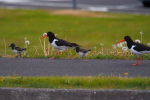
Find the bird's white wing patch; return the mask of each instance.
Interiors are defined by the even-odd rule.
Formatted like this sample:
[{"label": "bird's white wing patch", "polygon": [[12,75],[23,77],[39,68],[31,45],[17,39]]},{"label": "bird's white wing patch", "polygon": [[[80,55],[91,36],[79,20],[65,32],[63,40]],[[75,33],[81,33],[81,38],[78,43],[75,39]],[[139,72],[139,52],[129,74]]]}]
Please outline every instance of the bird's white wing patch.
[{"label": "bird's white wing patch", "polygon": [[147,50],[143,51],[138,51],[134,50],[134,46],[135,47],[137,46],[133,45],[130,50],[132,53],[139,55],[150,53],[150,51],[145,51]]},{"label": "bird's white wing patch", "polygon": [[55,38],[51,44],[54,48],[58,48],[58,47],[55,42],[59,40],[56,39]]}]

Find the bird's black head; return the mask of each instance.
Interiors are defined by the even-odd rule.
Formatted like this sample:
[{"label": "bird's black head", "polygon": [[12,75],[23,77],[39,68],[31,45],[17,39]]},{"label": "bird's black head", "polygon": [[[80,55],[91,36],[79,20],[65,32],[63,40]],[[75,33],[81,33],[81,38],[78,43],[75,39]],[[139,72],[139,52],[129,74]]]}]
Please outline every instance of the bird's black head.
[{"label": "bird's black head", "polygon": [[128,41],[133,42],[131,38],[129,37],[131,36],[125,36],[123,40],[122,40],[117,43],[120,43],[124,41],[130,42]]},{"label": "bird's black head", "polygon": [[52,32],[47,32],[47,36],[50,37],[55,37],[54,33]]},{"label": "bird's black head", "polygon": [[79,51],[81,46],[77,46],[73,49],[76,50],[78,52]]},{"label": "bird's black head", "polygon": [[126,36],[124,37],[125,41],[131,41],[132,40],[130,36]]},{"label": "bird's black head", "polygon": [[54,33],[49,31],[48,33],[47,31],[47,35],[45,35],[41,38],[44,38],[48,36],[49,37],[54,38],[52,37],[56,38],[55,37]]},{"label": "bird's black head", "polygon": [[8,47],[15,47],[15,44],[13,43]]}]

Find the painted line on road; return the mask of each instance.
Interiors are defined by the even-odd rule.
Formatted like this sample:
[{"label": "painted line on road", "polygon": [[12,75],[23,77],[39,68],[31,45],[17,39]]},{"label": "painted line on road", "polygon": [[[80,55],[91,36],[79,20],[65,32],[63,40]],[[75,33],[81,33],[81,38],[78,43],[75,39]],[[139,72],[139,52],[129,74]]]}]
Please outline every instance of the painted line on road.
[{"label": "painted line on road", "polygon": [[29,6],[27,5],[32,6],[43,6],[56,7],[72,7],[72,3],[51,3],[37,2],[33,2],[29,1],[31,2],[18,2],[4,3],[5,4],[13,4],[22,5],[26,5]]},{"label": "painted line on road", "polygon": [[106,7],[89,7],[89,10],[92,11],[101,11],[106,12],[110,10]]},{"label": "painted line on road", "polygon": [[12,3],[23,2],[29,2],[29,0],[22,0],[24,1],[16,0],[0,0],[0,2],[8,3]]},{"label": "painted line on road", "polygon": [[[41,0],[44,1],[73,1],[71,0]],[[35,0],[35,1],[36,1],[37,0]]]},{"label": "painted line on road", "polygon": [[[93,11],[108,11],[113,9],[122,10],[138,10],[138,9],[138,7],[142,6],[142,4],[141,3],[138,3],[134,4],[129,4],[125,5],[111,6],[107,5],[103,6],[105,5],[92,6],[87,8],[88,10]],[[143,8],[140,8],[139,9],[141,9]],[[145,9],[144,7],[143,10],[144,9]]]},{"label": "painted line on road", "polygon": [[[14,2],[30,2],[34,1],[37,2],[37,0],[0,0],[0,2],[12,3],[12,2],[16,3]],[[70,0],[43,0],[40,2],[47,1],[57,1],[55,2],[62,1],[72,1]]]}]

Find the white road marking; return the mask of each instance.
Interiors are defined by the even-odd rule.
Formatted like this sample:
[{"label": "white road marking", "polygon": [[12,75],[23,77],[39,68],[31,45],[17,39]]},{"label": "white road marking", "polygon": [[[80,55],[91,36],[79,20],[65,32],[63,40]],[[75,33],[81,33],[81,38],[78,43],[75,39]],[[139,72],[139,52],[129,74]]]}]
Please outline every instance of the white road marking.
[{"label": "white road marking", "polygon": [[[38,2],[35,0],[0,0],[0,2],[5,2],[10,3],[15,2],[13,3],[18,2],[33,2],[31,1]],[[41,0],[44,1],[72,1],[70,0]]]},{"label": "white road marking", "polygon": [[70,0],[41,0],[44,1],[72,1]]},{"label": "white road marking", "polygon": [[[105,5],[101,5],[91,6],[87,8],[88,10],[93,11],[108,11],[112,9],[123,10],[135,10],[139,9],[137,8],[143,5],[140,3],[134,3],[136,4],[132,4],[120,5],[115,6]],[[143,8],[138,8],[140,9],[141,9]]]},{"label": "white road marking", "polygon": [[29,2],[29,0],[0,0],[0,2],[10,3],[23,2]]},{"label": "white road marking", "polygon": [[[4,2],[5,4],[30,5],[30,6],[49,6],[49,7],[72,7],[72,3],[47,3],[47,2],[45,3],[45,2],[38,2],[38,1],[37,2],[36,1],[31,1],[31,0],[30,1],[29,0],[24,0],[24,2],[19,2],[20,0],[16,0],[14,2],[11,2],[11,0],[9,0]],[[3,1],[3,0],[0,0],[0,1]],[[12,1],[13,1],[13,0]],[[15,2],[16,1],[16,2]]]},{"label": "white road marking", "polygon": [[101,11],[105,12],[109,10],[108,9],[107,7],[89,7],[89,10],[92,11]]}]

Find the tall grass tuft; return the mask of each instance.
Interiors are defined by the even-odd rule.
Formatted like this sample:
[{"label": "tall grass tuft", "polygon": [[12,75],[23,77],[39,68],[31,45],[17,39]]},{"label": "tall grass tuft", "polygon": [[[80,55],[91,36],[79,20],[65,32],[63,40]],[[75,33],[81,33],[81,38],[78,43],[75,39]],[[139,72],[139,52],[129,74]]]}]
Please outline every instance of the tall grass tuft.
[{"label": "tall grass tuft", "polygon": [[4,54],[6,57],[6,41],[4,37],[3,38],[5,48],[4,51],[5,51]]}]

